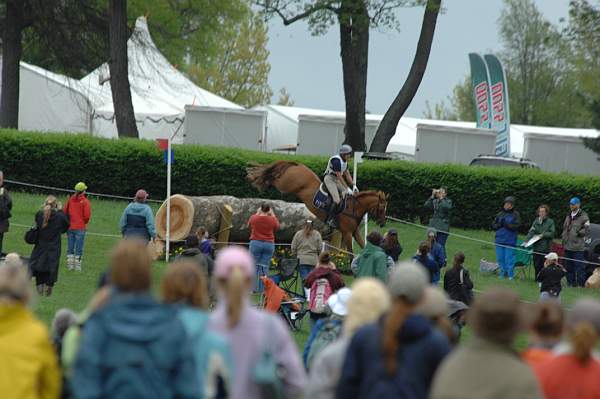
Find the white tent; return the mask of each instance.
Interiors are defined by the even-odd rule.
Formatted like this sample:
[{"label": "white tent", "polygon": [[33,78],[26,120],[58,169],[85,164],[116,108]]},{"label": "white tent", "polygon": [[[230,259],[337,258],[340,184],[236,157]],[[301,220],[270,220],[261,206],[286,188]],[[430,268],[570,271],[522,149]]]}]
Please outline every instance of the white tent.
[{"label": "white tent", "polygon": [[[139,17],[136,22],[135,29],[127,44],[129,76],[134,111],[141,138],[151,139],[165,136],[175,130],[183,119],[186,105],[235,109],[243,109],[242,107],[203,89],[197,86],[173,66],[169,62],[157,48],[150,35],[145,17]],[[117,132],[110,84],[108,64],[105,63],[80,80],[83,88],[88,94],[94,107],[93,130],[95,134],[107,137],[117,137]]]},{"label": "white tent", "polygon": [[[89,132],[91,127],[91,119],[92,105],[81,88],[79,81],[62,75],[53,73],[44,69],[21,61],[20,65],[19,108],[18,128],[22,130],[52,131],[65,132]],[[0,69],[2,63],[0,57]]]}]

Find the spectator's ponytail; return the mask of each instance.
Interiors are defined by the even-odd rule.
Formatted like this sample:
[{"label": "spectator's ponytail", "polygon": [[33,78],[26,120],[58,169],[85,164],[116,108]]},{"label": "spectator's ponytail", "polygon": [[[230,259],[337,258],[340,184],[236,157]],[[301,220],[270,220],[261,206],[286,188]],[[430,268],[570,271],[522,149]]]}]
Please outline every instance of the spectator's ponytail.
[{"label": "spectator's ponytail", "polygon": [[586,363],[591,357],[591,353],[599,337],[593,325],[588,322],[580,322],[573,327],[570,334],[570,340],[573,346],[573,353],[576,359],[581,363]]},{"label": "spectator's ponytail", "polygon": [[43,210],[43,219],[42,228],[48,227],[47,226],[53,209],[57,208],[57,198],[51,195],[46,198],[46,199],[44,203]]},{"label": "spectator's ponytail", "polygon": [[238,267],[234,267],[231,272],[225,283],[227,299],[227,309],[228,327],[232,328],[237,325],[241,317],[243,296],[246,291],[244,288],[245,278],[242,270]]},{"label": "spectator's ponytail", "polygon": [[384,322],[383,339],[383,346],[384,364],[386,369],[389,374],[394,374],[397,367],[397,352],[400,346],[400,338],[399,340],[400,331],[406,319],[411,312],[412,306],[408,305],[403,299],[399,298],[394,300],[390,311]]}]

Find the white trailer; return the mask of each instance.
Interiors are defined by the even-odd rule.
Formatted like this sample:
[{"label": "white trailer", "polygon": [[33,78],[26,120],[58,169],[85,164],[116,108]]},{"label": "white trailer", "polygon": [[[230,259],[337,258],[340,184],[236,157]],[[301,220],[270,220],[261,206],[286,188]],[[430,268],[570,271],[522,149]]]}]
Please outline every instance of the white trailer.
[{"label": "white trailer", "polygon": [[198,106],[186,105],[185,110],[184,135],[183,144],[192,144],[222,146],[264,151],[267,147],[268,139],[265,134],[266,116],[266,111]]},{"label": "white trailer", "polygon": [[[338,115],[333,116],[323,115],[307,115],[303,114],[299,115],[298,132],[298,145],[296,153],[306,155],[330,155],[336,153],[345,139],[344,127],[345,125],[345,115],[341,111]],[[365,140],[367,148],[369,148],[381,119],[377,117],[367,115],[365,130]]]},{"label": "white trailer", "polygon": [[[581,137],[527,132],[524,135],[524,156],[533,161],[543,170],[553,172],[567,172],[575,174],[597,175],[600,174],[600,162],[598,159],[599,155],[584,146],[583,142]],[[587,131],[586,137],[593,137],[593,131],[588,129],[581,129],[582,132]]]},{"label": "white trailer", "polygon": [[415,158],[416,162],[437,163],[469,164],[476,156],[483,154],[493,154],[495,149],[496,132],[487,129],[467,128],[460,127],[442,126],[430,124],[417,124],[417,132],[415,154]]}]

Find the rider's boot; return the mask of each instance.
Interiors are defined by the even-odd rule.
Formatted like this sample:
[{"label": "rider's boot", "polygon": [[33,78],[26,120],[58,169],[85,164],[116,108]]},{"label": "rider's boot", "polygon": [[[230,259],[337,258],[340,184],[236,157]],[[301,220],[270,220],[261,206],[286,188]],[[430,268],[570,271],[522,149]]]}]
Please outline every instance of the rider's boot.
[{"label": "rider's boot", "polygon": [[337,213],[338,209],[340,206],[340,204],[336,204],[336,203],[332,201],[331,205],[328,211],[327,216],[325,223],[332,228],[336,228],[335,221],[335,216]]}]

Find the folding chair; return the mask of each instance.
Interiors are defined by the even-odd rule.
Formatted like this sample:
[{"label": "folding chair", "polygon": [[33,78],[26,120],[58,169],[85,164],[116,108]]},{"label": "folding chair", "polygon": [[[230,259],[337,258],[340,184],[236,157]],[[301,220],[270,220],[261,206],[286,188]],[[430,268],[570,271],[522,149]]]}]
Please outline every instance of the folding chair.
[{"label": "folding chair", "polygon": [[299,258],[280,258],[276,268],[278,274],[274,276],[271,276],[284,291],[296,297],[300,297],[305,298],[305,296],[301,281],[299,270]]},{"label": "folding chair", "polygon": [[533,252],[532,248],[525,248],[521,246],[523,242],[522,240],[518,240],[515,249],[515,262],[514,269],[515,275],[520,275],[522,279],[529,279],[531,273],[533,258]]}]

